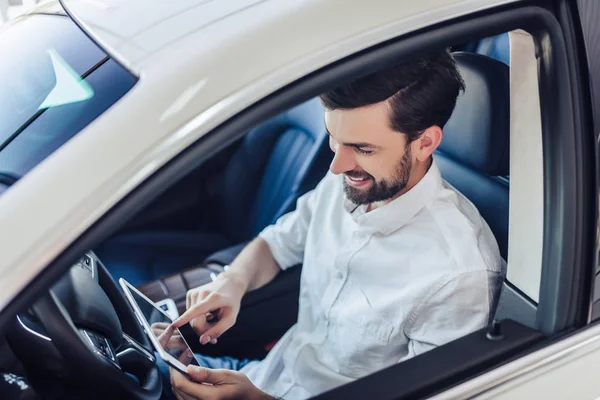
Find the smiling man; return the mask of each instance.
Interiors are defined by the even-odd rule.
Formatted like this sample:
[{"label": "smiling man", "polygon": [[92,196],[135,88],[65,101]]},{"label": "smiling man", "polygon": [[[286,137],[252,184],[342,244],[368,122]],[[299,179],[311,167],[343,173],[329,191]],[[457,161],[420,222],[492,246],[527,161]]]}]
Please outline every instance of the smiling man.
[{"label": "smiling man", "polygon": [[[444,51],[373,74],[322,95],[321,100],[326,109],[325,120],[334,157],[328,174],[315,189],[299,199],[295,210],[268,227],[240,253],[227,272],[220,275],[216,281],[188,292],[188,309],[173,325],[180,326],[189,321],[200,335],[201,344],[216,343],[218,337],[235,323],[244,293],[267,284],[279,271],[303,263],[298,321],[281,339],[264,360],[251,362],[198,356],[199,363],[214,369],[190,368],[191,380],[172,370],[171,377],[175,395],[181,398],[306,398],[412,357],[486,326],[496,303],[503,278],[500,255],[493,235],[473,204],[442,180],[433,155],[443,136],[442,128],[448,120],[464,85],[452,56]],[[217,311],[219,318],[217,323],[207,322],[208,311]]]}]

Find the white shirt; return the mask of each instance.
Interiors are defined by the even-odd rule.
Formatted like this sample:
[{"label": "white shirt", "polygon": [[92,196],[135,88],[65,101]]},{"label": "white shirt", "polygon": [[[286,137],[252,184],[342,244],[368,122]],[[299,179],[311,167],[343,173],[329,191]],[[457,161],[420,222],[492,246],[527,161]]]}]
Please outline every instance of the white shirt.
[{"label": "white shirt", "polygon": [[299,199],[296,210],[281,217],[276,224],[266,228],[258,235],[267,242],[275,259],[282,269],[302,263],[298,321],[281,339],[264,360],[250,363],[241,370],[263,391],[286,400],[307,398],[412,357],[486,326],[498,297],[503,279],[502,260],[493,234],[472,203],[443,180],[434,161],[422,180],[402,196],[370,212],[366,212],[366,206],[357,206],[346,199],[343,190],[343,176],[327,175],[316,188]]}]

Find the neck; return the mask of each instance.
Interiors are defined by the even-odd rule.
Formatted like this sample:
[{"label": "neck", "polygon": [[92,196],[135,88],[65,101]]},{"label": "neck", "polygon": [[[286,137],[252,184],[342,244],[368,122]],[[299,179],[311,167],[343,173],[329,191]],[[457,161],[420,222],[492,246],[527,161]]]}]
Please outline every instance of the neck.
[{"label": "neck", "polygon": [[431,165],[433,160],[431,156],[427,161],[423,162],[414,162],[412,170],[407,185],[400,191],[392,197],[384,201],[371,203],[367,207],[367,212],[372,211],[398,198],[410,190],[425,176]]}]

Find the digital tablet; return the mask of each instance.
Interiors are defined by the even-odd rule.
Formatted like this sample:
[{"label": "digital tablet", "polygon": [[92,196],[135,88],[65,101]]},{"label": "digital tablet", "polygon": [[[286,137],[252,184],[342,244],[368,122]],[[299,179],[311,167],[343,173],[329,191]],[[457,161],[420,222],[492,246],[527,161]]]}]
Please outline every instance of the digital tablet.
[{"label": "digital tablet", "polygon": [[121,278],[119,282],[124,292],[126,297],[147,334],[158,355],[169,365],[175,368],[179,371],[187,375],[186,368],[189,365],[199,365],[188,344],[179,329],[171,326],[172,320],[167,313],[126,281]]}]

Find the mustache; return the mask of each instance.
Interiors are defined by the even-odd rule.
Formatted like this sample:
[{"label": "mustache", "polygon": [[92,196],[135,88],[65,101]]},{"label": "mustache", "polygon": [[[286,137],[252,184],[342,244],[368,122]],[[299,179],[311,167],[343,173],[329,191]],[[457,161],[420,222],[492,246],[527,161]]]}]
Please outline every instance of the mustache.
[{"label": "mustache", "polygon": [[373,179],[372,175],[369,174],[363,171],[357,171],[351,170],[353,171],[349,171],[345,172],[345,175],[351,178],[358,179]]}]

